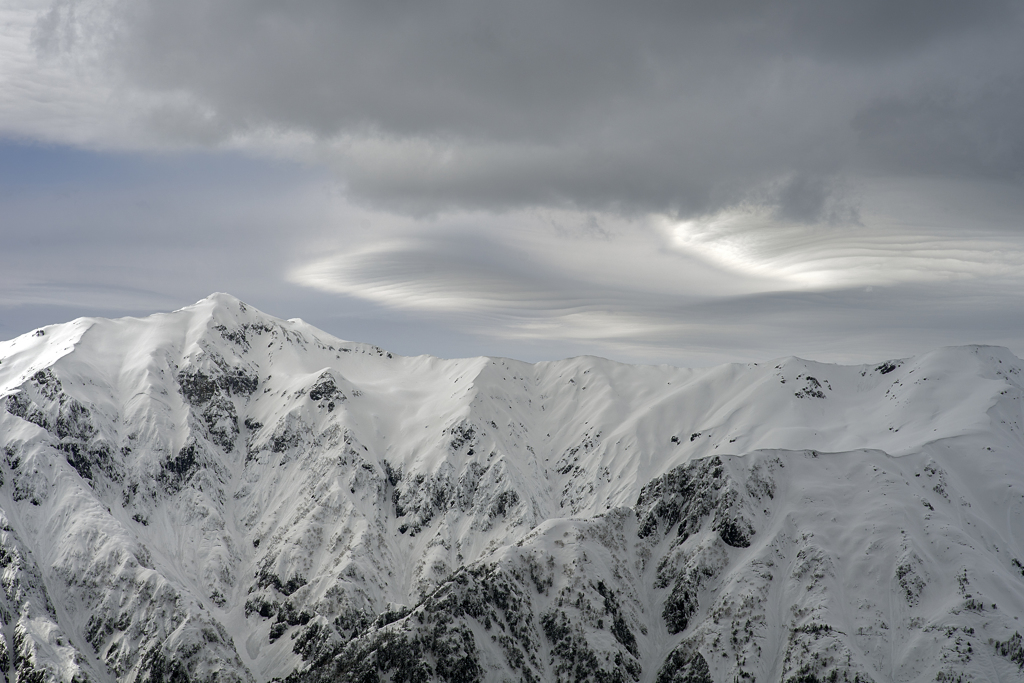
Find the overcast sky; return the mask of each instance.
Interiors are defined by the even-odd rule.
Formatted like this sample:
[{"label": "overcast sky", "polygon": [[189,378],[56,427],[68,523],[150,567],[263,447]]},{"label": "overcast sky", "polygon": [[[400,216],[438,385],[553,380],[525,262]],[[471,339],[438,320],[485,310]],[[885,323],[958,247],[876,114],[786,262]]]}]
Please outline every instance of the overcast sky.
[{"label": "overcast sky", "polygon": [[372,342],[402,354],[502,355],[535,361],[588,353],[628,361],[699,365],[796,355],[829,361],[874,361],[962,343],[1000,344],[1024,356],[1024,3],[995,0],[582,1],[578,0],[3,0],[0,4],[0,339],[82,315],[134,315],[177,308],[222,290],[280,317],[299,317],[343,338]]}]

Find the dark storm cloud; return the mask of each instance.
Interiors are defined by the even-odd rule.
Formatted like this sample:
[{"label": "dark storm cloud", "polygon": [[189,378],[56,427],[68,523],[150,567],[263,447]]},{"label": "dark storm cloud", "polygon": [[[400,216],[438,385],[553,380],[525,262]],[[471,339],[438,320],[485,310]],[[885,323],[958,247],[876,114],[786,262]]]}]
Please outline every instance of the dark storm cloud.
[{"label": "dark storm cloud", "polygon": [[89,33],[127,86],[180,97],[149,117],[156,132],[205,144],[250,131],[307,132],[324,141],[337,140],[335,161],[352,193],[378,202],[424,208],[468,205],[498,207],[565,203],[643,211],[705,212],[747,200],[774,202],[782,216],[804,221],[834,219],[843,177],[887,173],[1018,179],[1024,126],[1018,113],[1022,94],[1021,3],[995,0],[911,2],[719,2],[448,1],[428,2],[164,0],[120,4],[105,29],[84,20],[75,3],[61,0],[37,24],[36,41],[42,50],[72,49]]},{"label": "dark storm cloud", "polygon": [[986,85],[977,93],[960,92],[948,87],[935,87],[926,91],[881,99],[868,105],[854,117],[853,126],[862,144],[862,151],[874,161],[889,169],[907,173],[926,171],[936,175],[964,175],[982,178],[1017,180],[1024,178],[1024,127],[1021,114],[1024,110],[1024,76],[1017,74]]}]

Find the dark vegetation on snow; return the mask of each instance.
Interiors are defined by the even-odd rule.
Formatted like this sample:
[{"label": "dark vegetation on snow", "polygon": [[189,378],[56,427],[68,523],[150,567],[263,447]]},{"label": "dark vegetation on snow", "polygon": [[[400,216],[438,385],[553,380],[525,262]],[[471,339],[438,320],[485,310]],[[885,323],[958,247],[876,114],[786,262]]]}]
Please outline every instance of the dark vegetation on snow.
[{"label": "dark vegetation on snow", "polygon": [[989,640],[994,647],[997,654],[1008,659],[1017,664],[1020,669],[1024,669],[1024,640],[1019,632],[1015,632],[1011,637],[1004,641]]}]

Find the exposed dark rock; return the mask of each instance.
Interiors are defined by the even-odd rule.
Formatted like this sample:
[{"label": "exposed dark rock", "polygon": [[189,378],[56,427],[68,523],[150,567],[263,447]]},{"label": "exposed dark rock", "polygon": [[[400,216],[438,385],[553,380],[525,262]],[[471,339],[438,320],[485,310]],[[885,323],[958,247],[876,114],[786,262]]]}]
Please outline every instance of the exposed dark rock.
[{"label": "exposed dark rock", "polygon": [[677,524],[679,537],[686,537],[698,529],[703,519],[713,511],[718,500],[718,493],[725,484],[725,474],[721,459],[717,457],[699,459],[678,467],[645,485],[641,491],[635,506],[639,527],[638,534],[642,539],[657,532],[664,534]]},{"label": "exposed dark rock", "polygon": [[669,632],[674,634],[684,631],[689,624],[689,620],[696,612],[698,605],[695,590],[681,577],[675,584],[671,593],[666,600],[662,615],[668,627]]},{"label": "exposed dark rock", "polygon": [[667,657],[657,675],[656,683],[709,683],[713,682],[707,662],[701,653],[684,646],[679,646]]},{"label": "exposed dark rock", "polygon": [[264,568],[259,571],[256,576],[257,581],[257,585],[261,588],[273,587],[278,592],[286,596],[291,596],[293,593],[306,584],[306,579],[298,575],[293,576],[286,581],[282,581],[280,577]]},{"label": "exposed dark rock", "polygon": [[182,370],[177,377],[182,396],[193,406],[203,406],[218,392],[218,387],[214,378],[199,370],[193,369],[189,370]]},{"label": "exposed dark rock", "polygon": [[752,532],[748,525],[744,526],[736,520],[728,519],[724,519],[718,525],[718,530],[720,538],[728,545],[738,548],[745,548],[750,546],[750,536]]},{"label": "exposed dark rock", "polygon": [[175,457],[169,458],[162,463],[162,468],[157,478],[167,489],[171,494],[181,490],[185,483],[200,467],[199,457],[200,448],[194,440],[190,440],[185,446],[181,448]]},{"label": "exposed dark rock", "polygon": [[471,445],[475,443],[476,437],[476,432],[474,426],[463,422],[456,425],[451,428],[451,433],[452,437],[448,447],[453,451],[457,451],[463,448],[467,444]]},{"label": "exposed dark rock", "polygon": [[216,394],[203,409],[202,416],[211,440],[226,451],[231,451],[239,434],[238,420],[234,404],[230,399],[221,394]]}]

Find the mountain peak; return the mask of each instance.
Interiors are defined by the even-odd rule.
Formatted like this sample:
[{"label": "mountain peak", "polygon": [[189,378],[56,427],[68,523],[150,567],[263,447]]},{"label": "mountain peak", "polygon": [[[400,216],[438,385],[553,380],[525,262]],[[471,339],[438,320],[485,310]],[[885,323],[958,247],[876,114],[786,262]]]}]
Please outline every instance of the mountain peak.
[{"label": "mountain peak", "polygon": [[211,329],[224,331],[242,329],[254,325],[260,327],[291,326],[292,323],[267,314],[228,293],[217,292],[175,312],[187,315],[192,322],[188,325],[194,332],[201,335],[208,334]]},{"label": "mountain peak", "polygon": [[192,307],[210,306],[231,308],[235,309],[246,306],[240,299],[228,293],[222,292],[215,292],[196,302]]},{"label": "mountain peak", "polygon": [[236,318],[241,314],[268,317],[260,311],[250,306],[231,294],[220,292],[216,292],[194,303],[178,310],[202,312],[218,319],[225,316]]}]

